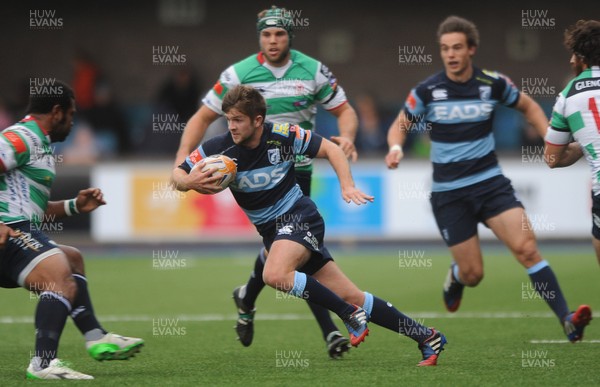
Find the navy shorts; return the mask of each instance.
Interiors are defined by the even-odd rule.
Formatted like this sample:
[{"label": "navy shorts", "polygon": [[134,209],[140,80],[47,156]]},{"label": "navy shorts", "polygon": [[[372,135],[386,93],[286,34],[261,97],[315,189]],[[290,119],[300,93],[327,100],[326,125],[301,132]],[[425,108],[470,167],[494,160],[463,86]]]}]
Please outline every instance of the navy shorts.
[{"label": "navy shorts", "polygon": [[274,241],[283,239],[294,241],[304,246],[311,251],[311,256],[308,262],[297,270],[311,276],[333,259],[331,255],[323,243],[325,231],[325,226],[324,221],[315,204],[310,198],[304,196],[294,204],[292,208],[284,214],[279,216],[274,220],[261,225],[256,226],[258,231],[263,239],[263,244],[268,251]]},{"label": "navy shorts", "polygon": [[444,240],[449,247],[465,241],[477,234],[478,223],[486,220],[512,208],[523,207],[522,203],[516,198],[514,190],[509,179],[502,174],[475,184],[455,190],[436,192],[432,192],[430,200],[435,218],[440,232]]},{"label": "navy shorts", "polygon": [[295,173],[296,180],[303,194],[310,197],[311,191],[311,183],[312,171],[300,171],[296,170]]},{"label": "navy shorts", "polygon": [[9,288],[23,287],[25,279],[38,263],[50,256],[62,252],[53,241],[52,241],[43,233],[31,225],[29,221],[23,221],[7,225],[21,234],[17,237],[10,237],[4,249],[0,250],[0,287]]},{"label": "navy shorts", "polygon": [[592,233],[593,237],[600,240],[600,195],[593,196],[595,195],[592,191]]}]

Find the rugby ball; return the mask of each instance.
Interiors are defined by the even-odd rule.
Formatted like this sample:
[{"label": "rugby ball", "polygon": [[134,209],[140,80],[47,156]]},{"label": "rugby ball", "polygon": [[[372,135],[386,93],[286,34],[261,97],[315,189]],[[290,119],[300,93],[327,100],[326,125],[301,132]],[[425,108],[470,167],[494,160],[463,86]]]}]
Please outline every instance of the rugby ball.
[{"label": "rugby ball", "polygon": [[201,172],[205,172],[216,169],[211,176],[221,176],[221,179],[217,183],[223,190],[227,188],[230,183],[234,180],[237,172],[237,165],[234,160],[225,155],[213,155],[205,158],[195,164],[192,170],[204,162],[204,165]]}]

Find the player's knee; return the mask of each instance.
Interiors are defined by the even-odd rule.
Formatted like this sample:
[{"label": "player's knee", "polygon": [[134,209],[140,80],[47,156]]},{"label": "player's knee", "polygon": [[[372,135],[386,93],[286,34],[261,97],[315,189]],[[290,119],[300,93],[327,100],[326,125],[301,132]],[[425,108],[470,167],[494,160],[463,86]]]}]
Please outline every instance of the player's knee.
[{"label": "player's knee", "polygon": [[283,291],[289,291],[293,286],[293,275],[290,283],[290,277],[288,273],[284,273],[283,271],[268,267],[265,267],[262,274],[262,277],[265,284],[275,289]]},{"label": "player's knee", "polygon": [[519,261],[520,262],[527,267],[529,267],[536,263],[540,261],[541,259],[535,240],[533,238],[525,241],[519,244],[514,250],[514,254]]},{"label": "player's knee", "polygon": [[63,276],[65,277],[57,278],[48,277],[41,281],[29,282],[28,289],[38,294],[46,292],[54,293],[66,299],[72,304],[74,301],[77,294],[77,284],[72,276]]},{"label": "player's knee", "polygon": [[84,269],[84,263],[83,256],[80,250],[74,247],[70,246],[60,246],[61,250],[64,252],[67,257],[70,266],[73,273],[78,274],[84,275],[85,270]]}]

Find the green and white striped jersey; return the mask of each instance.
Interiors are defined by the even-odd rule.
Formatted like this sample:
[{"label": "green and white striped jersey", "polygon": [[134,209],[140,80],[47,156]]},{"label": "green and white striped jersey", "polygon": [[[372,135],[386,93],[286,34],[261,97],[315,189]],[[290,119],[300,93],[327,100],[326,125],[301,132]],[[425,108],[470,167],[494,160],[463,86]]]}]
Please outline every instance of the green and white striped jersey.
[{"label": "green and white striped jersey", "polygon": [[[202,101],[206,106],[218,114],[223,115],[221,108],[223,98],[227,91],[238,84],[250,85],[259,91],[266,100],[267,108],[267,115],[266,120],[276,123],[293,123],[309,130],[315,130],[315,118],[317,110],[317,104],[321,104],[326,110],[333,110],[348,101],[342,87],[337,84],[337,80],[327,67],[317,60],[295,50],[291,50],[290,61],[283,67],[273,67],[266,62],[262,53],[255,54],[227,68],[221,75],[219,80],[207,94]],[[307,158],[296,163],[296,168],[310,165],[311,160]]]},{"label": "green and white striped jersey", "polygon": [[10,223],[27,220],[37,224],[43,221],[50,194],[50,189],[55,176],[55,162],[48,135],[31,116],[26,116],[22,121],[7,128],[0,132],[0,161],[7,172],[0,174],[0,220],[5,223]]},{"label": "green and white striped jersey", "polygon": [[555,145],[566,145],[573,139],[579,143],[592,170],[592,188],[594,195],[600,194],[600,73],[600,66],[594,66],[585,70],[570,82],[557,98],[553,111],[549,129],[545,139],[549,143]]}]

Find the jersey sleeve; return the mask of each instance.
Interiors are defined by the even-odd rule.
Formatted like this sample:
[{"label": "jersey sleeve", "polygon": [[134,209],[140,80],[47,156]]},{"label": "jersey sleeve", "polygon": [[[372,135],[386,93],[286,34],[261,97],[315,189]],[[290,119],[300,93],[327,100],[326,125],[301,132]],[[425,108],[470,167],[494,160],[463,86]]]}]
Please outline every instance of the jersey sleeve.
[{"label": "jersey sleeve", "polygon": [[404,110],[407,115],[407,118],[412,121],[415,119],[415,116],[423,116],[426,111],[426,107],[422,97],[420,95],[421,93],[418,87],[412,89],[409,94],[405,102],[404,106]]},{"label": "jersey sleeve", "polygon": [[202,100],[202,103],[219,115],[223,115],[222,106],[222,100],[229,89],[241,83],[233,66],[231,66],[222,72],[219,79]]},{"label": "jersey sleeve", "polygon": [[6,171],[12,170],[24,165],[30,161],[32,144],[29,143],[29,138],[19,133],[19,129],[9,129],[0,133],[0,160],[4,166]]},{"label": "jersey sleeve", "polygon": [[550,126],[545,137],[546,142],[553,145],[566,145],[571,141],[572,137],[567,119],[564,114],[565,110],[565,104],[566,100],[563,94],[560,94],[557,99],[553,108],[551,117]]},{"label": "jersey sleeve", "polygon": [[317,73],[315,78],[316,82],[316,100],[327,110],[332,110],[342,105],[347,102],[347,98],[345,92],[341,86],[337,84],[337,79],[333,73],[324,64],[320,63],[318,67]]},{"label": "jersey sleeve", "polygon": [[312,158],[316,157],[322,142],[322,137],[316,133],[309,130],[304,129],[297,125],[290,126],[290,131],[293,136],[289,136],[293,139],[294,154],[299,155],[304,155]]},{"label": "jersey sleeve", "polygon": [[498,79],[503,83],[502,88],[502,92],[500,102],[502,104],[509,107],[514,107],[517,103],[520,96],[520,92],[509,77],[505,75],[498,73],[499,77]]},{"label": "jersey sleeve", "polygon": [[572,136],[570,132],[559,131],[553,128],[554,127],[549,127],[545,136],[545,142],[552,145],[566,145],[570,143],[572,139]]},{"label": "jersey sleeve", "polygon": [[567,118],[565,116],[565,106],[566,98],[561,93],[557,98],[557,99],[553,108],[551,117],[550,126],[556,130],[566,132],[570,130]]},{"label": "jersey sleeve", "polygon": [[186,158],[178,167],[189,173],[195,164],[199,162],[203,159],[211,155],[218,154],[220,150],[219,144],[221,144],[222,136],[218,136],[209,140],[202,144],[196,149],[187,156]]}]

